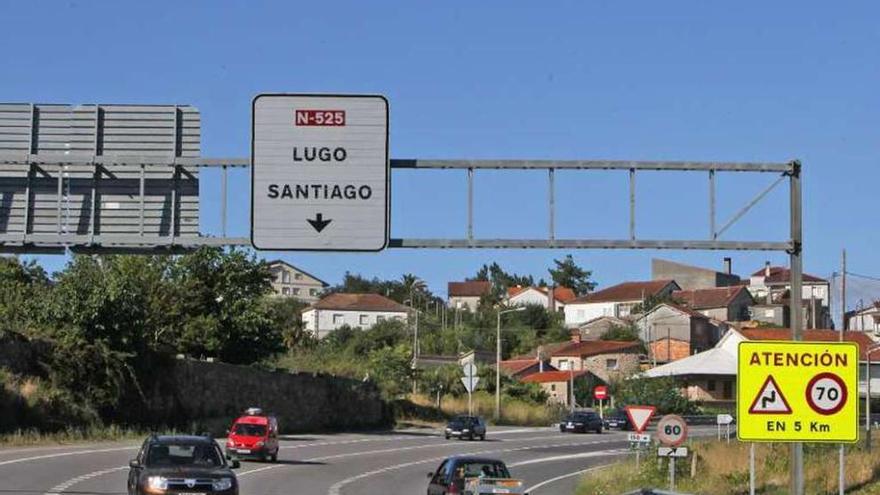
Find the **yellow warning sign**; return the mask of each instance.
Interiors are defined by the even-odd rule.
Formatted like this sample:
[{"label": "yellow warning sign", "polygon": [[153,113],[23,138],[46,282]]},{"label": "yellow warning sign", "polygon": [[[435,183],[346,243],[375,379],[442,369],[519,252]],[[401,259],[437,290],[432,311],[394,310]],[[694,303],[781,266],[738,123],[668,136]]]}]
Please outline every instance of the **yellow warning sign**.
[{"label": "yellow warning sign", "polygon": [[855,442],[858,438],[858,410],[859,396],[858,381],[859,349],[854,342],[797,342],[743,341],[738,346],[737,406],[738,419],[737,434],[740,440],[747,441]]}]

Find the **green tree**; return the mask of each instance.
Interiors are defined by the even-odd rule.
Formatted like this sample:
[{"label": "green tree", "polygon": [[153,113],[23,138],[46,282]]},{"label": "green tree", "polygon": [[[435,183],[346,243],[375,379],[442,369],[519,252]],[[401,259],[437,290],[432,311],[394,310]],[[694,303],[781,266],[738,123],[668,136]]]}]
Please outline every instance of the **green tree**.
[{"label": "green tree", "polygon": [[601,335],[600,339],[608,341],[636,341],[640,340],[640,335],[638,327],[632,323],[627,325],[612,325]]},{"label": "green tree", "polygon": [[668,377],[660,378],[631,378],[615,384],[612,391],[616,399],[616,404],[620,407],[631,405],[652,405],[656,407],[658,414],[691,414],[697,410],[696,406],[680,393],[680,385],[674,378]]},{"label": "green tree", "polygon": [[410,350],[405,344],[394,347],[381,347],[369,353],[368,358],[368,368],[371,379],[377,383],[385,395],[390,398],[398,397],[410,389],[411,383],[411,355]]},{"label": "green tree", "polygon": [[578,295],[583,295],[588,293],[596,287],[596,283],[591,280],[592,272],[584,269],[577,265],[573,259],[572,255],[568,254],[561,260],[554,259],[555,268],[548,269],[551,277],[555,285],[572,289]]},{"label": "green tree", "polygon": [[504,271],[498,263],[494,262],[489,265],[485,264],[478,270],[474,277],[469,278],[468,280],[479,281],[487,281],[491,282],[492,288],[490,302],[495,303],[499,302],[505,295],[508,288],[518,286],[530,286],[534,285],[534,278],[530,275],[520,275]]}]

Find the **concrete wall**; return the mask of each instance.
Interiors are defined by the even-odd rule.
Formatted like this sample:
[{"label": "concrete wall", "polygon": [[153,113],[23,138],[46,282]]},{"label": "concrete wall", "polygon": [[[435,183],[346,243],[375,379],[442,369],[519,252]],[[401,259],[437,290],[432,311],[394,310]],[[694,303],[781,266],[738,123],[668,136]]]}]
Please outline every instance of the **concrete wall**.
[{"label": "concrete wall", "polygon": [[281,433],[328,430],[344,430],[388,427],[394,419],[390,405],[383,401],[378,390],[374,385],[351,379],[308,373],[271,372],[244,366],[188,360],[175,360],[145,392],[149,411],[144,411],[152,423],[192,429],[193,422],[215,434],[222,434],[246,407],[259,407],[278,416]]},{"label": "concrete wall", "polygon": [[666,339],[657,340],[648,344],[649,350],[649,359],[656,359],[657,362],[662,363],[674,361],[687,357],[691,355],[691,347],[689,342],[675,339],[666,340]]},{"label": "concrete wall", "polygon": [[[560,356],[551,358],[551,365],[560,370],[567,370],[573,366],[574,371],[587,370],[598,377],[605,382],[628,377],[639,371],[639,355],[636,351],[627,353],[609,353],[586,357],[582,359],[571,356]],[[617,360],[617,367],[612,369],[608,367],[608,360]]]},{"label": "concrete wall", "polygon": [[273,291],[276,296],[291,297],[311,304],[317,302],[324,291],[324,287],[321,282],[306,274],[282,264],[278,264],[268,267],[272,276],[271,283]]},{"label": "concrete wall", "polygon": [[472,312],[477,311],[481,297],[477,296],[452,296],[448,298],[448,307],[452,309],[459,308],[463,310],[468,310]]},{"label": "concrete wall", "polygon": [[567,327],[574,327],[593,319],[603,316],[617,316],[617,310],[616,309],[617,303],[613,302],[605,302],[601,303],[587,303],[569,304],[564,307],[565,323]]}]

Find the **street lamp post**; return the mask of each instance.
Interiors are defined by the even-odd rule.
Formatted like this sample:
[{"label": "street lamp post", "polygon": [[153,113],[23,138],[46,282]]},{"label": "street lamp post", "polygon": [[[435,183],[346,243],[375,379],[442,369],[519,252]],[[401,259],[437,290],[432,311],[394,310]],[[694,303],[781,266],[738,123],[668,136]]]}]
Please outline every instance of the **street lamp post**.
[{"label": "street lamp post", "polygon": [[419,352],[419,343],[418,339],[419,325],[419,314],[420,312],[418,308],[413,307],[413,299],[406,299],[403,304],[410,303],[410,307],[415,313],[414,335],[413,346],[413,356],[412,360],[413,376],[413,394],[415,394],[417,390],[415,371],[417,367]]},{"label": "street lamp post", "polygon": [[501,316],[506,313],[523,311],[527,308],[520,306],[515,308],[498,312],[497,317],[496,351],[496,376],[495,407],[494,418],[496,422],[500,420],[500,374],[501,352]]}]

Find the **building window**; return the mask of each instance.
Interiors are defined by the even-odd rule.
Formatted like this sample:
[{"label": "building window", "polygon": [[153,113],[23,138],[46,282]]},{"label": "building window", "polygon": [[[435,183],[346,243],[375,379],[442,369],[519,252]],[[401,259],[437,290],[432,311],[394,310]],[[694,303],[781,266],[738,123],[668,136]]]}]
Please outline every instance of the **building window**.
[{"label": "building window", "polygon": [[712,392],[716,391],[716,381],[714,380],[708,380],[707,383],[707,391]]},{"label": "building window", "polygon": [[295,295],[299,295],[300,293],[300,289],[298,288],[293,288],[293,294]]},{"label": "building window", "polygon": [[283,271],[282,274],[282,283],[286,283],[284,284],[290,283],[290,273],[286,271]]},{"label": "building window", "polygon": [[552,392],[556,392],[556,384],[551,384],[550,388]]},{"label": "building window", "polygon": [[289,296],[290,294],[290,289],[286,287],[283,287],[282,290],[282,295]]},{"label": "building window", "polygon": [[301,273],[295,273],[294,275],[294,279],[297,280],[302,280],[303,277]]},{"label": "building window", "polygon": [[341,314],[334,314],[333,317],[333,324],[336,325],[342,325],[344,322],[344,316]]},{"label": "building window", "polygon": [[725,381],[723,384],[723,398],[726,399],[731,399],[733,394],[732,393],[732,388],[733,382],[731,381]]},{"label": "building window", "polygon": [[368,323],[368,315],[360,315],[359,318],[359,324],[363,326],[367,325]]},{"label": "building window", "polygon": [[317,289],[311,289],[310,288],[309,293],[312,296],[316,296],[319,294],[319,290]]},{"label": "building window", "polygon": [[385,317],[381,315],[376,316],[377,322],[381,322],[385,320]]},{"label": "building window", "polygon": [[616,359],[606,359],[606,369],[611,370],[617,370],[618,368],[618,360]]}]

